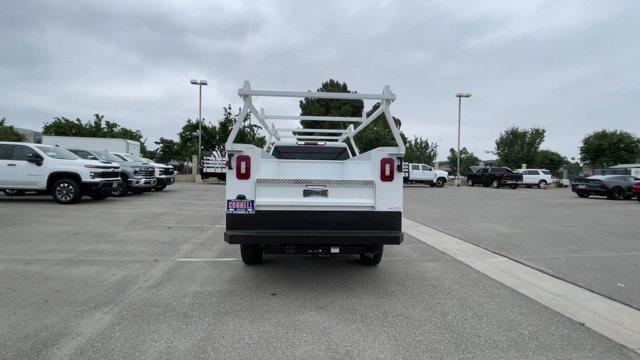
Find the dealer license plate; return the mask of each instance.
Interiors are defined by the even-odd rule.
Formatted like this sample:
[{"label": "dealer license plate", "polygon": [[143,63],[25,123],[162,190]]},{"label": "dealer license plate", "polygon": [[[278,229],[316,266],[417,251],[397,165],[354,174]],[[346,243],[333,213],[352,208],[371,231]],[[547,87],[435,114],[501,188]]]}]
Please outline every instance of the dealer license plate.
[{"label": "dealer license plate", "polygon": [[254,200],[227,200],[227,214],[255,214],[255,209]]},{"label": "dealer license plate", "polygon": [[308,189],[303,189],[303,197],[328,197],[328,189],[310,189],[306,188]]}]

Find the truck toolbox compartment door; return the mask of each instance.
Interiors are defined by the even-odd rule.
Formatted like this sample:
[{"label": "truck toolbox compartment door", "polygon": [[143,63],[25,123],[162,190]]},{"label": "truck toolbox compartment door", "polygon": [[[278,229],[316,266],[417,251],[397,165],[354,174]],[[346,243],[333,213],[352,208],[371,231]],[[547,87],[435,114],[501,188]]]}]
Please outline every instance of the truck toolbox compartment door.
[{"label": "truck toolbox compartment door", "polygon": [[258,178],[256,182],[256,208],[261,209],[295,207],[333,207],[350,208],[364,210],[372,210],[375,206],[375,193],[376,189],[374,180],[350,180],[328,179],[293,179],[271,178]]}]

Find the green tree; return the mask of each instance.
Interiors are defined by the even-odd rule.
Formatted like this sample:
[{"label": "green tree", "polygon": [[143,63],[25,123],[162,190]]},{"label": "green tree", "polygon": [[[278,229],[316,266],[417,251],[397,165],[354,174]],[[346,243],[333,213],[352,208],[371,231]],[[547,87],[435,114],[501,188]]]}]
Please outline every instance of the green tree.
[{"label": "green tree", "polygon": [[[360,152],[363,153],[381,146],[397,146],[396,142],[385,115],[382,113],[354,137],[354,140]],[[371,116],[380,107],[380,103],[375,103],[369,111],[367,111],[367,117]],[[402,121],[394,116],[393,119],[395,126],[400,129]],[[404,143],[407,143],[404,134],[400,133]]]},{"label": "green tree", "polygon": [[13,126],[6,125],[6,118],[2,118],[0,121],[0,141],[20,142],[24,141],[23,136],[15,130]]},{"label": "green tree", "polygon": [[[326,99],[306,98],[300,102],[300,115],[307,116],[327,116],[350,117],[362,117],[364,109],[364,102],[360,100]],[[396,146],[395,140],[384,114],[381,114],[354,137],[354,140],[360,152],[363,153],[381,146]],[[303,128],[320,129],[345,129],[352,123],[346,122],[336,122],[314,121],[305,120],[300,122]],[[354,92],[349,90],[348,85],[332,79],[322,83],[321,87],[316,90],[319,92]],[[375,103],[370,110],[366,112],[367,117],[373,114],[379,107],[381,103]],[[401,120],[393,116],[393,120],[398,130],[401,125]],[[406,142],[405,136],[401,133],[401,138]],[[357,122],[353,125],[357,127]]]},{"label": "green tree", "polygon": [[[361,117],[364,109],[364,102],[360,100],[328,99],[305,98],[299,102],[300,111],[300,115],[307,116],[328,116],[351,117]],[[350,123],[343,122],[307,121],[301,121],[302,128],[323,129],[346,129]],[[317,92],[353,92],[348,89],[347,84],[331,79],[322,83],[321,87],[317,89]]]},{"label": "green tree", "polygon": [[554,173],[564,166],[568,165],[568,161],[565,157],[558,153],[550,150],[540,150],[537,154],[534,163],[530,167],[534,166],[547,169]]},{"label": "green tree", "polygon": [[[188,119],[177,135],[177,140],[162,138],[155,142],[158,146],[156,152],[160,158],[166,159],[175,156],[185,156],[187,157],[198,154],[198,139],[199,129],[198,122],[190,119]],[[217,150],[220,154],[224,153],[224,145],[230,133],[234,123],[238,120],[239,112],[233,115],[231,105],[227,107],[223,107],[223,117],[219,120],[217,125],[203,121],[202,126],[202,151],[204,155]],[[236,138],[236,142],[253,144],[261,148],[266,143],[265,137],[260,135],[261,127],[250,123],[250,118],[248,114],[244,121],[245,123],[238,133]]]},{"label": "green tree", "polygon": [[[462,177],[468,175],[471,171],[470,167],[480,165],[478,164],[482,161],[474,155],[474,153],[467,150],[464,146],[460,151],[460,173]],[[451,174],[453,175],[457,174],[457,162],[458,156],[457,151],[453,148],[450,149],[450,154],[447,158],[449,165],[451,169]]]},{"label": "green tree", "polygon": [[581,160],[586,165],[595,168],[603,168],[623,163],[634,163],[640,161],[640,139],[634,135],[628,132],[620,130],[608,130],[604,129],[590,134],[583,138],[580,150]]},{"label": "green tree", "polygon": [[[177,151],[179,151],[173,155],[183,155],[185,156],[198,155],[199,132],[200,128],[197,120],[187,119],[186,123],[183,126],[178,134],[178,146]],[[202,122],[202,152],[206,154],[214,150],[218,143],[217,132],[217,127],[203,119]]]},{"label": "green tree", "polygon": [[414,136],[414,138],[406,142],[406,148],[405,153],[404,160],[409,163],[422,163],[427,164],[433,166],[438,154],[438,143],[429,143],[428,139],[424,139],[421,137]]},{"label": "green tree", "polygon": [[123,127],[115,122],[104,120],[104,115],[94,114],[94,119],[90,122],[84,122],[77,117],[74,121],[64,117],[55,117],[53,121],[44,125],[43,130],[43,135],[66,136],[91,137],[114,138],[121,138],[136,141],[141,143],[141,153],[146,156],[147,152],[145,145],[145,140],[142,134],[139,130],[134,130]]},{"label": "green tree", "polygon": [[[225,150],[224,146],[231,132],[233,125],[239,120],[240,108],[236,114],[233,114],[231,105],[223,108],[224,113],[218,124],[217,131],[217,142],[213,149],[223,154]],[[262,148],[266,144],[266,140],[264,136],[260,135],[260,131],[262,127],[256,124],[252,124],[250,114],[249,114],[242,120],[243,124],[235,138],[235,143],[243,143],[252,144],[257,147]]]},{"label": "green tree", "polygon": [[513,168],[520,168],[521,164],[533,164],[539,151],[540,146],[545,138],[546,129],[541,128],[521,129],[515,126],[512,126],[501,133],[499,137],[495,142],[495,150],[494,154],[498,156],[498,160],[501,165],[507,166]]}]

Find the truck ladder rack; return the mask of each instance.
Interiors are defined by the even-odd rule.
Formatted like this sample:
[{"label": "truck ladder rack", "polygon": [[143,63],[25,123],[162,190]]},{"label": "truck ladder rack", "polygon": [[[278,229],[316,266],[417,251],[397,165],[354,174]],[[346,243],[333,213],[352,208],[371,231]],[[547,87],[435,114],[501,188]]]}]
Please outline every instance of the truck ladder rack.
[{"label": "truck ladder rack", "polygon": [[[229,150],[234,142],[247,114],[255,117],[269,135],[263,150],[272,149],[276,142],[284,138],[290,138],[298,140],[320,140],[344,142],[348,139],[357,156],[359,151],[353,138],[368,125],[381,115],[385,116],[399,150],[399,154],[404,153],[405,147],[400,135],[399,131],[394,122],[389,107],[396,98],[387,84],[381,94],[341,93],[327,92],[309,92],[252,90],[249,81],[245,81],[243,87],[238,90],[238,94],[243,100],[243,106],[236,122],[234,124],[225,146]],[[277,97],[331,99],[362,100],[378,100],[380,105],[378,109],[369,116],[355,117],[284,115],[265,114],[264,108],[257,110],[253,103],[253,97]],[[299,128],[277,128],[274,123],[268,124],[266,120],[326,121],[331,122],[341,122],[350,123],[346,129],[321,129]]]}]

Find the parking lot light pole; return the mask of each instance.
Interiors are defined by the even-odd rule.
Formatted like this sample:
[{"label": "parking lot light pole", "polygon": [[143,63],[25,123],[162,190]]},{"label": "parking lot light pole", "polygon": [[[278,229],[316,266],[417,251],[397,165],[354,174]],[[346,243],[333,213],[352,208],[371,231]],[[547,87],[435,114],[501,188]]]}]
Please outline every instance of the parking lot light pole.
[{"label": "parking lot light pole", "polygon": [[[190,82],[193,85],[199,85],[199,110],[198,123],[199,127],[198,138],[198,162],[202,162],[202,157],[201,153],[202,147],[202,86],[207,86],[208,84],[206,80],[199,80],[191,79]],[[198,163],[197,172],[197,181],[201,181],[201,171]]]},{"label": "parking lot light pole", "polygon": [[462,98],[467,98],[471,97],[472,93],[466,93],[460,92],[455,95],[458,99],[458,125],[457,158],[457,162],[456,173],[457,171],[455,182],[455,186],[460,187],[460,151],[461,127],[461,104]]}]

